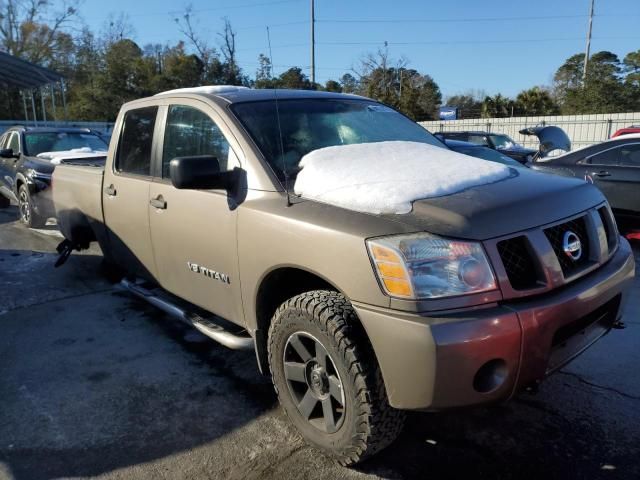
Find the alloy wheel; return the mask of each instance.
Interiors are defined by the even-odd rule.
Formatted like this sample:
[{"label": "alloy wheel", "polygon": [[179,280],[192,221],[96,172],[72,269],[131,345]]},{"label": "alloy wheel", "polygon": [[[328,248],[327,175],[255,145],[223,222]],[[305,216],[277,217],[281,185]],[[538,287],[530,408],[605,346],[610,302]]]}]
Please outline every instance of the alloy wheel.
[{"label": "alloy wheel", "polygon": [[27,191],[24,189],[20,189],[19,196],[19,208],[21,217],[24,223],[29,224],[30,219],[31,215],[29,197]]},{"label": "alloy wheel", "polygon": [[345,402],[343,385],[334,362],[326,349],[318,339],[305,332],[296,332],[289,337],[284,349],[284,375],[286,379],[289,391],[301,416],[316,428],[325,433],[335,433],[341,426],[345,417]]}]

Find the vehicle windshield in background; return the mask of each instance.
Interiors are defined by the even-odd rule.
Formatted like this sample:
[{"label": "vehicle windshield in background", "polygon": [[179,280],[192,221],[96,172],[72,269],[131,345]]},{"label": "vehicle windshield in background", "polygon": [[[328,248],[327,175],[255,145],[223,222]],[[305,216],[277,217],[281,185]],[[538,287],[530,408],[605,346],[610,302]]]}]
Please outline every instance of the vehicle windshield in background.
[{"label": "vehicle windshield in background", "polygon": [[519,162],[490,148],[478,146],[479,147],[450,147],[456,152],[475,157],[515,167],[523,167],[523,165]]},{"label": "vehicle windshield in background", "polygon": [[[294,178],[300,169],[298,165],[303,156],[314,150],[332,146],[390,141],[409,141],[423,143],[445,148],[443,144],[425,129],[396,111],[379,103],[361,100],[315,99],[301,99],[278,101],[279,121],[276,112],[276,104],[274,100],[233,104],[231,108],[249,133],[279,178],[284,179],[285,170],[290,178]],[[281,155],[278,123],[282,132],[282,149],[285,156]]]},{"label": "vehicle windshield in background", "polygon": [[518,146],[509,136],[505,135],[490,135],[490,136],[495,148],[500,149],[510,149]]},{"label": "vehicle windshield in background", "polygon": [[95,151],[104,151],[108,150],[108,146],[106,142],[96,135],[88,133],[76,132],[25,132],[26,155],[35,156],[45,152],[52,152],[65,151],[82,148],[89,148]]}]

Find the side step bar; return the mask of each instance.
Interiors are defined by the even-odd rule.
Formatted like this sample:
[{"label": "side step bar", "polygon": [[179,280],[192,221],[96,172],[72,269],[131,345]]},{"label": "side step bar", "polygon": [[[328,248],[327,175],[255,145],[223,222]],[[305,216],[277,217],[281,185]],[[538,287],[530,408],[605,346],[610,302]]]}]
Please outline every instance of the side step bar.
[{"label": "side step bar", "polygon": [[152,291],[134,283],[126,279],[122,279],[121,284],[125,289],[171,316],[195,328],[208,337],[225,346],[231,349],[238,350],[248,350],[254,348],[254,343],[252,337],[239,335],[230,332],[210,319],[206,319],[195,313],[189,312],[168,300],[159,296]]}]

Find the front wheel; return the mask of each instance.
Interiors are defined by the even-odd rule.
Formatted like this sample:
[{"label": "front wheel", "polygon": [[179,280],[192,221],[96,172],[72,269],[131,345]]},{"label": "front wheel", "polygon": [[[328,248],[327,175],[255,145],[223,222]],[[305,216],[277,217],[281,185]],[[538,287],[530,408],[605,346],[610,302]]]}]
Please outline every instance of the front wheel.
[{"label": "front wheel", "polygon": [[380,370],[372,350],[349,302],[340,293],[329,291],[314,291],[299,295],[285,302],[274,315],[269,334],[269,362],[275,388],[285,412],[306,440],[327,453],[343,465],[352,465],[376,453],[392,443],[401,431],[404,421],[404,413],[389,406]]},{"label": "front wheel", "polygon": [[32,200],[27,185],[23,184],[19,187],[18,194],[19,219],[29,228],[40,228],[46,225],[46,219],[36,213],[33,207]]}]

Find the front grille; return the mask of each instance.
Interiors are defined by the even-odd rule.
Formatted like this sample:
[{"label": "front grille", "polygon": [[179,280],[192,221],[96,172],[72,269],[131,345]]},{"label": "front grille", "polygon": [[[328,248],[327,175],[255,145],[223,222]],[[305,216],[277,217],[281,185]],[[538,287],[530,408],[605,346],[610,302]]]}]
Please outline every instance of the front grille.
[{"label": "front grille", "polygon": [[607,207],[604,206],[598,209],[598,213],[602,222],[605,231],[607,242],[608,251],[611,252],[614,250],[617,244],[617,236],[615,232],[616,231],[614,221],[608,211]]},{"label": "front grille", "polygon": [[[571,221],[543,230],[552,247],[556,255],[565,278],[569,277],[588,266],[590,261],[589,258],[590,253],[589,242],[589,237],[584,215]],[[563,250],[564,234],[569,231],[575,233],[580,240],[582,248],[582,252],[579,260],[574,260]]]},{"label": "front grille", "polygon": [[498,242],[497,249],[512,287],[517,290],[523,290],[535,287],[537,283],[538,278],[534,261],[528,245],[528,241],[525,236],[520,236]]}]

